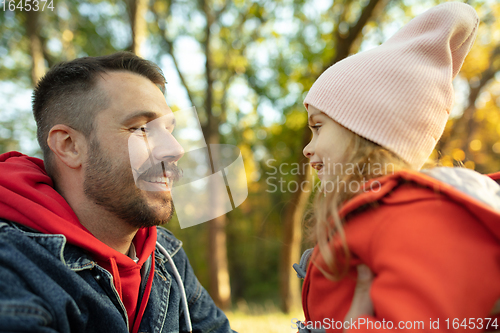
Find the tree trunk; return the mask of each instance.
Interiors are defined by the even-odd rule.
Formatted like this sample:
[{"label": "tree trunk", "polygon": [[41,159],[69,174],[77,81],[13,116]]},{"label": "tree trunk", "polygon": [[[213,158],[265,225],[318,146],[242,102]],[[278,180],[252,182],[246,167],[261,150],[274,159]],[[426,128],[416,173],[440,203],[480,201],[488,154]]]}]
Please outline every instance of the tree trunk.
[{"label": "tree trunk", "polygon": [[[348,31],[346,35],[341,35],[339,30],[337,28],[334,33],[336,44],[335,48],[336,52],[335,56],[332,60],[332,62],[323,68],[323,71],[332,65],[340,61],[349,56],[352,47],[356,40],[359,38],[363,28],[377,11],[377,8],[381,9],[386,6],[389,0],[370,0],[368,4],[364,7],[356,23],[350,26]],[[345,17],[343,14],[342,16],[344,19]]]},{"label": "tree trunk", "polygon": [[209,257],[210,293],[216,305],[222,309],[229,309],[231,302],[230,300],[231,292],[227,257],[226,242],[226,229],[225,231],[226,220],[225,215],[223,215],[209,222]]},{"label": "tree trunk", "polygon": [[[209,251],[208,256],[210,283],[209,288],[209,292],[217,306],[223,309],[229,308],[231,301],[231,291],[228,267],[226,229],[226,215],[222,215],[209,222]],[[213,95],[213,87],[212,66],[210,42],[211,38],[210,28],[214,22],[215,18],[206,1],[202,1],[200,4],[205,15],[207,23],[205,29],[205,39],[203,43],[204,52],[206,57],[206,67],[205,65],[206,79],[205,110],[207,117],[207,123],[203,128],[204,134],[208,144],[220,144],[220,137],[218,129],[219,119],[213,115],[212,111]]]},{"label": "tree trunk", "polygon": [[[221,309],[227,309],[230,305],[231,292],[229,275],[227,254],[226,223],[226,217],[223,215],[209,222],[208,244],[209,247],[207,263],[208,261],[210,283],[209,284],[208,290],[214,301]],[[211,36],[210,29],[216,18],[220,13],[213,13],[209,5],[203,0],[199,0],[198,5],[200,9],[204,14],[206,18],[205,37],[202,43],[203,50],[206,58],[205,71],[206,86],[204,104],[203,106],[206,114],[206,122],[202,127],[207,144],[220,144],[220,138],[218,130],[220,121],[220,117],[215,117],[212,112],[213,96],[213,88],[212,65],[210,43]],[[184,76],[180,71],[174,50],[174,45],[173,41],[169,40],[166,33],[166,27],[163,23],[158,25],[164,42],[173,60],[176,69],[181,81],[187,92],[189,99],[194,106],[193,92],[188,86]],[[153,5],[152,10],[158,19],[160,16]]]},{"label": "tree trunk", "polygon": [[132,34],[132,40],[131,51],[139,56],[143,56],[141,48],[146,38],[147,32],[147,23],[145,17],[147,11],[148,5],[148,0],[130,0],[129,8],[130,6],[130,22]]},{"label": "tree trunk", "polygon": [[[312,190],[311,180],[309,176],[311,172],[309,163],[308,165],[304,173],[299,173],[296,180],[300,186],[298,190],[292,194],[292,198],[288,204],[288,208],[285,212],[283,227],[284,233],[281,253],[280,270],[280,283],[283,312],[288,313],[295,308],[300,307],[301,302],[300,289],[300,281],[292,267],[293,263],[298,263],[301,255],[302,223],[304,212],[306,208],[310,194]],[[307,144],[311,135],[308,130],[303,132],[302,147]],[[301,171],[303,163],[309,162],[302,156],[301,163]]]},{"label": "tree trunk", "polygon": [[40,78],[45,74],[46,70],[44,55],[43,50],[43,45],[41,37],[39,35],[39,12],[35,11],[26,11],[26,30],[28,37],[30,41],[30,54],[32,58],[32,65],[31,76],[33,85],[35,86]]}]

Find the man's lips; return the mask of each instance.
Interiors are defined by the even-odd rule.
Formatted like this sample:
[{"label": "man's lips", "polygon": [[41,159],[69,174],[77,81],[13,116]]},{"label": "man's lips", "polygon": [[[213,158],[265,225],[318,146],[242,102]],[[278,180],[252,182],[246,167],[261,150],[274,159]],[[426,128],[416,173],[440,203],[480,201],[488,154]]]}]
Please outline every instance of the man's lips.
[{"label": "man's lips", "polygon": [[159,177],[155,179],[138,179],[138,181],[137,186],[141,189],[148,191],[170,192],[172,190],[173,184],[173,180],[170,178],[163,177]]},{"label": "man's lips", "polygon": [[139,177],[138,180],[146,182],[152,184],[167,186],[168,189],[171,189],[173,184],[174,179],[173,181],[172,177],[166,177],[163,175],[156,175],[158,176]]},{"label": "man's lips", "polygon": [[[182,175],[179,169],[174,165],[167,165],[157,164],[144,172],[139,174],[136,180],[157,184],[165,184],[170,187],[174,181],[176,181],[180,179]],[[135,172],[139,173],[136,169]]]},{"label": "man's lips", "polygon": [[146,182],[160,183],[173,182],[172,172],[168,171],[163,174],[149,175],[146,176],[142,175],[139,176],[139,180],[148,181]]},{"label": "man's lips", "polygon": [[166,184],[168,185],[173,182],[171,179],[172,178],[164,177],[154,177],[156,178],[148,179],[143,179],[143,181],[149,182],[151,183]]}]

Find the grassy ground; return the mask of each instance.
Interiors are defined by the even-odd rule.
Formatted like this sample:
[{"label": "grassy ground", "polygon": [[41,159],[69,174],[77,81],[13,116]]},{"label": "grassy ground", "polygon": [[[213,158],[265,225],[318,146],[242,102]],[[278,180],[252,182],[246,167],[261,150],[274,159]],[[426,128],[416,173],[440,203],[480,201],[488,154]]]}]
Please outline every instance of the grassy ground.
[{"label": "grassy ground", "polygon": [[292,329],[296,325],[292,324],[298,319],[303,320],[303,314],[301,309],[297,309],[287,314],[282,313],[272,302],[267,303],[263,305],[249,305],[240,301],[234,310],[226,313],[231,325],[232,329],[240,333],[296,333],[298,329]]}]

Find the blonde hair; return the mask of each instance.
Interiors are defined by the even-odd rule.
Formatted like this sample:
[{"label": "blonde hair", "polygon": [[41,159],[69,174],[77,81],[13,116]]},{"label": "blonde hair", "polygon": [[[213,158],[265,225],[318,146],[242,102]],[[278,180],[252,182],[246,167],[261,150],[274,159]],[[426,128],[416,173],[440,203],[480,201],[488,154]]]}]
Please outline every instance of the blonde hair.
[{"label": "blonde hair", "polygon": [[[348,273],[350,254],[346,241],[343,225],[346,221],[346,217],[340,218],[339,212],[343,204],[362,192],[362,184],[372,179],[406,169],[411,169],[410,165],[395,154],[381,146],[347,130],[350,134],[351,138],[349,146],[344,157],[340,172],[336,172],[332,175],[337,179],[322,179],[322,189],[316,196],[313,206],[313,214],[311,220],[313,226],[310,237],[313,242],[318,244],[319,254],[323,259],[324,265],[318,265],[317,258],[313,258],[313,262],[328,279],[335,280],[340,279]],[[340,263],[333,247],[329,243],[338,236],[342,244],[342,253],[344,260]],[[350,184],[357,181],[357,190],[352,190]],[[331,191],[326,188],[328,184],[333,186]],[[350,170],[343,170],[345,166],[350,166]],[[368,208],[360,206],[360,210]],[[378,164],[379,168],[373,168]],[[324,164],[323,168],[328,167]],[[343,189],[340,188],[343,183]]]}]

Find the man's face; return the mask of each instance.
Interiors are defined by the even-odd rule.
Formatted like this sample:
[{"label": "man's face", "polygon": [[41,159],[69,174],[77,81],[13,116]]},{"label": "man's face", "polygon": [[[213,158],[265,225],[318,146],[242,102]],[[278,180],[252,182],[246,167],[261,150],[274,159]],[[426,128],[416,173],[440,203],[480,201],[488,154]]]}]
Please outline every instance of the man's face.
[{"label": "man's face", "polygon": [[[175,162],[185,153],[171,133],[175,124],[172,112],[166,103],[162,92],[148,79],[129,72],[112,72],[104,75],[98,84],[99,89],[105,89],[109,99],[109,107],[97,113],[95,121],[96,127],[89,143],[88,157],[85,167],[84,191],[87,197],[136,228],[145,227],[167,223],[173,213],[173,204],[170,192],[172,182],[181,177]],[[137,147],[129,152],[129,142],[141,142],[147,143]]]}]

